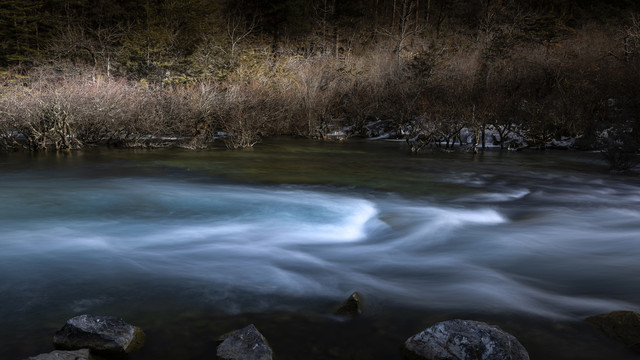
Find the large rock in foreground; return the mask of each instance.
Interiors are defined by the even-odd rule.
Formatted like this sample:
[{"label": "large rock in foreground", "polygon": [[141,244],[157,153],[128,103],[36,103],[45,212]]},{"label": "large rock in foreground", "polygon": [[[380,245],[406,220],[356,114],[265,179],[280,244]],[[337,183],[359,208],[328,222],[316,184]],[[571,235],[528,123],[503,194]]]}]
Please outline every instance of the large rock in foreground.
[{"label": "large rock in foreground", "polygon": [[48,353],[42,354],[36,356],[30,357],[25,360],[98,360],[97,358],[91,355],[89,349],[80,349],[82,350],[68,351],[61,351],[59,350]]},{"label": "large rock in foreground", "polygon": [[405,354],[409,359],[446,360],[470,360],[474,359],[491,360],[528,360],[529,356],[526,350],[515,337],[503,331],[499,327],[480,322],[468,320],[451,320],[439,323],[407,339],[405,343]]},{"label": "large rock in foreground", "polygon": [[132,352],[140,348],[144,342],[144,334],[140,328],[133,326],[118,318],[106,316],[84,315],[80,315],[67,321],[63,328],[56,333],[53,340],[54,344],[58,349],[73,350],[87,348],[93,352],[117,355],[124,355]]},{"label": "large rock in foreground", "polygon": [[221,344],[217,348],[217,358],[227,360],[272,360],[272,351],[263,335],[259,332],[252,323],[244,328],[236,331],[227,336]]},{"label": "large rock in foreground", "polygon": [[586,319],[587,322],[595,325],[609,337],[625,345],[636,352],[640,352],[640,314],[630,311],[616,311],[610,313],[593,316]]}]

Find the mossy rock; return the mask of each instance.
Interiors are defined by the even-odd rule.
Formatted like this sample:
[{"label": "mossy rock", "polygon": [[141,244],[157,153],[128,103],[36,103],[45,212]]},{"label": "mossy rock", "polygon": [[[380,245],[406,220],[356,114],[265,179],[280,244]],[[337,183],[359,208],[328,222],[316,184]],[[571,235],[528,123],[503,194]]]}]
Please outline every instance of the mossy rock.
[{"label": "mossy rock", "polygon": [[586,321],[596,326],[607,336],[623,344],[633,350],[640,353],[640,314],[632,311],[616,311],[610,313],[593,316],[586,319]]},{"label": "mossy rock", "polygon": [[89,349],[93,353],[123,356],[140,349],[143,345],[145,340],[145,334],[140,328],[130,325],[121,319],[109,316],[98,316],[85,314],[69,319],[65,325],[55,335],[53,339],[54,345],[57,349],[64,350],[70,350]]},{"label": "mossy rock", "polygon": [[333,313],[340,316],[351,317],[355,317],[359,316],[362,312],[362,296],[357,292],[353,292]]}]

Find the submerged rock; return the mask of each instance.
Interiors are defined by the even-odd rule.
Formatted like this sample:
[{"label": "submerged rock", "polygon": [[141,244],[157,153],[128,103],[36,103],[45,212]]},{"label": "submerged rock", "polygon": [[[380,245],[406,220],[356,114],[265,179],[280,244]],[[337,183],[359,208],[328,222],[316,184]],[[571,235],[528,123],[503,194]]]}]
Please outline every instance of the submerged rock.
[{"label": "submerged rock", "polygon": [[586,319],[586,321],[596,326],[607,336],[623,344],[636,352],[640,352],[640,314],[632,311],[616,311],[610,313],[593,316]]},{"label": "submerged rock", "polygon": [[357,292],[353,292],[338,308],[334,313],[334,314],[342,316],[355,317],[362,313],[362,300],[361,295]]},{"label": "submerged rock", "polygon": [[217,358],[227,360],[271,360],[273,355],[272,351],[263,335],[259,332],[252,323],[244,328],[236,331],[226,336],[222,342],[217,348]]},{"label": "submerged rock", "polygon": [[458,319],[438,323],[431,327],[407,339],[404,345],[406,357],[410,359],[447,360],[469,360],[473,359],[492,360],[528,360],[529,356],[526,350],[515,337],[505,332],[498,327],[475,321]]},{"label": "submerged rock", "polygon": [[80,315],[67,321],[63,328],[56,333],[53,340],[54,344],[58,349],[71,350],[87,348],[94,352],[118,355],[124,355],[132,352],[142,347],[144,340],[144,334],[140,328],[133,326],[118,318],[106,316],[84,315]]},{"label": "submerged rock", "polygon": [[32,357],[28,358],[24,360],[97,360],[99,359],[92,355],[91,354],[89,349],[79,349],[81,350],[69,351],[64,351],[58,350],[48,353],[42,354]]}]

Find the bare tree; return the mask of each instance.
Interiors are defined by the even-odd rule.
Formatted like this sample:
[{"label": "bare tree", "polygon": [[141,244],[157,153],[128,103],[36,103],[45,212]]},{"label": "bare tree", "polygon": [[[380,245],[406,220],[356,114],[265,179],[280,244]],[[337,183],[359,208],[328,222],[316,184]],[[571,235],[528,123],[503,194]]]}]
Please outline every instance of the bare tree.
[{"label": "bare tree", "polygon": [[421,29],[418,25],[417,19],[415,11],[416,7],[416,0],[394,0],[393,5],[393,19],[390,27],[379,29],[380,33],[387,36],[392,39],[394,44],[393,51],[397,58],[398,65],[400,65],[403,51],[407,40],[421,31]]},{"label": "bare tree", "polygon": [[[315,21],[317,25],[320,30],[319,36],[321,43],[322,53],[324,54],[328,53],[329,45],[329,37],[332,17],[335,15],[335,0],[321,0],[314,4]],[[335,43],[333,49],[335,52],[336,45]],[[334,29],[331,29],[333,33]]]},{"label": "bare tree", "polygon": [[254,17],[249,21],[243,17],[236,13],[234,13],[227,17],[226,26],[226,33],[228,40],[229,47],[228,54],[231,63],[236,63],[236,53],[240,44],[252,34],[256,27],[256,18]]},{"label": "bare tree", "polygon": [[640,15],[636,14],[631,14],[631,24],[625,27],[624,32],[623,41],[624,53],[624,57],[625,61],[630,62],[634,58],[640,56]]},{"label": "bare tree", "polygon": [[325,138],[332,114],[331,107],[335,100],[333,97],[337,80],[329,62],[322,59],[314,61],[310,60],[298,62],[295,65],[297,91],[301,99],[304,116],[307,121],[307,136]]},{"label": "bare tree", "polygon": [[93,53],[100,58],[105,68],[107,77],[111,77],[111,70],[114,59],[118,58],[121,53],[120,46],[119,46],[126,33],[131,30],[120,24],[115,25],[106,27],[100,27],[91,30],[93,37]]}]

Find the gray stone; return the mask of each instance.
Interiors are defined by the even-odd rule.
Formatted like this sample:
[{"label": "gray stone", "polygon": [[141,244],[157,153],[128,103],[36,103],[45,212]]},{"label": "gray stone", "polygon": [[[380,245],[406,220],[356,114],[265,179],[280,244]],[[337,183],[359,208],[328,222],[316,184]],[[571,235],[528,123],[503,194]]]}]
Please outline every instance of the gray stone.
[{"label": "gray stone", "polygon": [[217,358],[227,360],[271,360],[273,355],[272,351],[263,335],[259,332],[252,323],[244,328],[236,331],[225,337],[224,341],[217,347]]},{"label": "gray stone", "polygon": [[106,316],[84,315],[80,315],[67,321],[63,328],[55,334],[53,341],[56,348],[66,350],[73,350],[87,348],[94,352],[118,355],[124,355],[132,352],[140,348],[144,342],[144,334],[140,328],[133,326],[118,318]]},{"label": "gray stone", "polygon": [[338,308],[334,313],[341,316],[356,317],[362,313],[362,302],[361,295],[357,292],[353,292]]},{"label": "gray stone", "polygon": [[95,356],[91,355],[89,349],[79,349],[81,350],[69,351],[65,351],[57,350],[49,353],[41,354],[36,356],[30,357],[25,360],[98,360]]},{"label": "gray stone", "polygon": [[640,352],[640,314],[630,311],[616,311],[610,313],[593,316],[586,319],[586,321],[596,326],[607,336],[623,344],[636,352]]},{"label": "gray stone", "polygon": [[477,359],[488,360],[528,360],[529,356],[526,350],[515,337],[505,332],[498,327],[475,321],[458,319],[439,323],[409,338],[404,344],[406,356],[411,359],[446,360],[473,360]]}]

